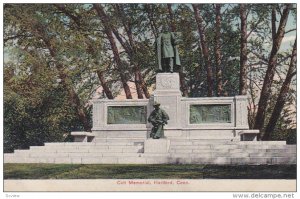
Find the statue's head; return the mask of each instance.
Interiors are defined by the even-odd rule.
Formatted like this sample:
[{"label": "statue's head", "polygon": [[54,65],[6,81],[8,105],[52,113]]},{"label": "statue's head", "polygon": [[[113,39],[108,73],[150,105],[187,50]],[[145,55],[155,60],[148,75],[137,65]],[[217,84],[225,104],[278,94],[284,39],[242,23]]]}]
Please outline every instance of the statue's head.
[{"label": "statue's head", "polygon": [[156,101],[155,101],[153,105],[154,109],[159,109],[160,105],[160,103]]},{"label": "statue's head", "polygon": [[162,31],[163,33],[170,32],[170,30],[168,26],[167,25],[163,25],[162,27]]}]

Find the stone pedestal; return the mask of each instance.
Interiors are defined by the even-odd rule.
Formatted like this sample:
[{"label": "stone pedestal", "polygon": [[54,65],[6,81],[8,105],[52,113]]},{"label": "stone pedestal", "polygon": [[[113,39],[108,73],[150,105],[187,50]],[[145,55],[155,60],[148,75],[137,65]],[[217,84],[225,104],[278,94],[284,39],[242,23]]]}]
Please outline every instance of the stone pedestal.
[{"label": "stone pedestal", "polygon": [[146,139],[144,143],[144,153],[168,153],[169,148],[170,144],[170,140],[166,139]]},{"label": "stone pedestal", "polygon": [[236,113],[235,112],[236,119],[236,123],[235,125],[237,129],[249,129],[248,120],[247,102],[247,97],[246,95],[242,95],[240,96],[236,96],[234,97],[235,101],[235,105]]},{"label": "stone pedestal", "polygon": [[151,104],[153,104],[155,100],[161,104],[161,108],[166,111],[170,118],[167,125],[166,124],[165,129],[180,129],[181,127],[181,108],[180,104],[181,100],[181,95],[179,78],[179,74],[177,73],[158,73],[156,76],[156,89],[153,94],[151,98]]},{"label": "stone pedestal", "polygon": [[86,132],[71,132],[71,134],[74,138],[74,142],[94,142],[95,135],[94,133]]}]

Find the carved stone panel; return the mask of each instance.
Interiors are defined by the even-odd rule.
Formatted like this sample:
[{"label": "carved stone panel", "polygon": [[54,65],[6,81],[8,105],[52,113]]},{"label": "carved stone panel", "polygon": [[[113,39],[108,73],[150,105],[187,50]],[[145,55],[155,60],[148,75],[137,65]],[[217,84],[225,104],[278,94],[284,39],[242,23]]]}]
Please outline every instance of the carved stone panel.
[{"label": "carved stone panel", "polygon": [[229,104],[208,104],[202,105],[204,104],[198,105],[190,105],[190,124],[194,124],[211,123],[231,123],[231,105]]},{"label": "carved stone panel", "polygon": [[107,109],[107,124],[146,124],[147,118],[147,107],[145,106],[108,106]]},{"label": "carved stone panel", "polygon": [[158,73],[156,77],[156,90],[179,90],[179,77],[177,73]]}]

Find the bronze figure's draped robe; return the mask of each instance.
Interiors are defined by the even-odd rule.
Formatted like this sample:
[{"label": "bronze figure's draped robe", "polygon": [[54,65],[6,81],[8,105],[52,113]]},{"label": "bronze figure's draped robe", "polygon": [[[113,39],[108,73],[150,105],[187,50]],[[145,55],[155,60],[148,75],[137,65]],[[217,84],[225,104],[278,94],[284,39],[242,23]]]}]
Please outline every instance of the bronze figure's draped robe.
[{"label": "bronze figure's draped robe", "polygon": [[156,139],[160,138],[164,136],[164,131],[163,126],[168,123],[166,122],[169,120],[169,116],[168,115],[164,110],[160,109],[157,109],[153,110],[148,119],[148,120],[153,126],[152,130],[151,131],[150,137]]}]

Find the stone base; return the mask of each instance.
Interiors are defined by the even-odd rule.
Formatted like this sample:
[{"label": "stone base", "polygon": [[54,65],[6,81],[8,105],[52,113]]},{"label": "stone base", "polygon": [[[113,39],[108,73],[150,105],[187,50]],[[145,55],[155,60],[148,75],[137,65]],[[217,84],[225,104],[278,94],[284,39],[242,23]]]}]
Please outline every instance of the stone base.
[{"label": "stone base", "polygon": [[257,141],[257,135],[259,134],[259,130],[254,130],[250,129],[252,130],[244,130],[240,132],[239,133],[241,140],[242,141]]},{"label": "stone base", "polygon": [[245,141],[212,140],[194,139],[126,139],[107,138],[103,139],[97,139],[96,142],[75,142],[53,143],[47,143],[43,146],[31,146],[29,150],[15,150],[14,153],[4,153],[4,163],[27,163],[76,164],[214,164],[249,165],[272,164],[296,164],[297,160],[296,151],[296,145],[286,145],[285,141],[257,141],[253,142]]},{"label": "stone base", "polygon": [[144,143],[144,153],[168,153],[169,148],[170,144],[170,140],[164,139],[146,139]]},{"label": "stone base", "polygon": [[71,134],[74,138],[74,142],[93,142],[95,137],[95,134],[90,132],[71,132]]}]

